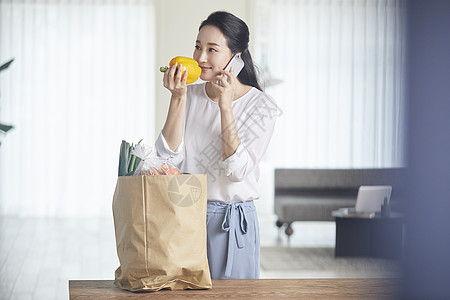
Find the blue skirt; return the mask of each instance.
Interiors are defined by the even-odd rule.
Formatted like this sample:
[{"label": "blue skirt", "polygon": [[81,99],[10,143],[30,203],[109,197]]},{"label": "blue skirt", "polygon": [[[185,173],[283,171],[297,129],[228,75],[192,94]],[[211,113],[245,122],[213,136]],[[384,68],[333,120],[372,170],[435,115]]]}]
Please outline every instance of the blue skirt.
[{"label": "blue skirt", "polygon": [[207,206],[207,252],[210,271],[212,279],[258,279],[260,270],[260,244],[259,227],[256,210],[253,201],[230,203],[212,201],[208,201]]}]

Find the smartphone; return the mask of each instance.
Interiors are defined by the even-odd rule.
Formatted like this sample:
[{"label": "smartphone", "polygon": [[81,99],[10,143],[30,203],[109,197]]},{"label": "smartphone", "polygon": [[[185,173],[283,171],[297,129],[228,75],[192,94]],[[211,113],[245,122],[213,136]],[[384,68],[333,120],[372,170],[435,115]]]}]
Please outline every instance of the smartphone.
[{"label": "smartphone", "polygon": [[[233,73],[234,77],[237,77],[240,72],[243,68],[245,64],[240,55],[241,54],[235,54],[228,64],[227,65],[224,70],[226,71],[230,71],[231,67],[235,67],[233,69]],[[221,85],[221,81],[217,81],[217,84]],[[222,75],[227,79],[228,79],[226,75]]]}]

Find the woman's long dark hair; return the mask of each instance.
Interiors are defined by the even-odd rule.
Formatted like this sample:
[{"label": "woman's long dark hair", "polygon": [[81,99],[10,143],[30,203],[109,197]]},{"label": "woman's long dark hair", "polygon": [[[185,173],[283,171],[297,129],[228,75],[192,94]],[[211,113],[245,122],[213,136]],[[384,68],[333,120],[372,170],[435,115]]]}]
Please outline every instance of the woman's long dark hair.
[{"label": "woman's long dark hair", "polygon": [[258,83],[254,64],[248,48],[249,40],[249,29],[245,22],[232,14],[224,11],[218,11],[209,15],[208,18],[201,23],[199,30],[206,25],[211,25],[217,27],[224,35],[227,41],[228,46],[233,54],[240,52],[242,52],[241,58],[244,60],[244,67],[237,77],[244,84],[252,86],[262,91],[262,89]]}]

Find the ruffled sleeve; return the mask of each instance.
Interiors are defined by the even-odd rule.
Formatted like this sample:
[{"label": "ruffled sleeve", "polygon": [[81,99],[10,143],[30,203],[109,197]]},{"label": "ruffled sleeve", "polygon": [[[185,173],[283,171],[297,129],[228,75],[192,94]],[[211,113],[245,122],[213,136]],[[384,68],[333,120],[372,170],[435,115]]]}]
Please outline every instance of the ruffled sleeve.
[{"label": "ruffled sleeve", "polygon": [[184,139],[183,137],[181,142],[175,151],[172,151],[169,146],[161,131],[158,138],[155,143],[155,146],[158,156],[164,159],[168,160],[177,166],[179,166],[184,159]]},{"label": "ruffled sleeve", "polygon": [[277,108],[275,102],[270,98],[268,96],[263,104],[259,103],[260,107],[256,108],[247,116],[245,121],[238,131],[238,134],[241,142],[234,154],[219,163],[222,169],[231,181],[239,182],[245,179],[249,174],[255,170],[267,149],[273,133],[277,116]]}]

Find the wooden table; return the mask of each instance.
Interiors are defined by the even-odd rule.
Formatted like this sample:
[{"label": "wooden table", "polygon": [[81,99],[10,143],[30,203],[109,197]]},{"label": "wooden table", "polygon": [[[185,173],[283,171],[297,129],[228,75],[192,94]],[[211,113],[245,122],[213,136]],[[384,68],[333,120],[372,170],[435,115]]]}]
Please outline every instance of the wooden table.
[{"label": "wooden table", "polygon": [[303,299],[371,299],[394,299],[398,298],[400,279],[374,278],[358,278],[356,279],[250,279],[240,280],[236,279],[222,280],[213,280],[213,288],[209,290],[163,290],[155,292],[131,292],[115,287],[112,280],[69,280],[69,294],[71,300],[88,299],[199,299],[224,299],[228,298],[239,299],[276,299],[280,298]]}]

